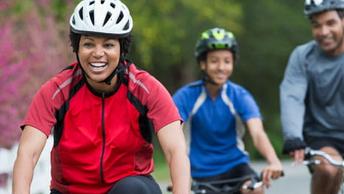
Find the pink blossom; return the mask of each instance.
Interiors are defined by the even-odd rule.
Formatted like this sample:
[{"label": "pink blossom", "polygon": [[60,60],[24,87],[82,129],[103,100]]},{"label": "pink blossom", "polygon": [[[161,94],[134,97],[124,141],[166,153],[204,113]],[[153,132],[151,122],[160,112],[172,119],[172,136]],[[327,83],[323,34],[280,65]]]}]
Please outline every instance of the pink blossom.
[{"label": "pink blossom", "polygon": [[[38,7],[34,6],[28,12],[19,16],[14,13],[6,15],[6,20],[0,20],[0,82],[5,84],[0,84],[0,91],[2,91],[0,97],[0,147],[10,147],[18,138],[20,134],[20,124],[23,119],[32,98],[34,94],[43,82],[47,80],[65,66],[71,62],[72,55],[69,46],[67,33],[69,29],[57,22],[51,11],[47,11],[45,15],[38,15],[39,11],[35,9]],[[51,0],[38,0],[32,2],[46,7],[46,9],[51,9]],[[0,0],[0,10],[9,6],[12,1]],[[0,18],[4,18],[4,16],[0,11]],[[21,1],[14,0],[13,4]]]},{"label": "pink blossom", "polygon": [[10,6],[9,0],[8,2],[5,2],[5,0],[2,0],[0,3],[0,11],[2,11],[8,9]]}]

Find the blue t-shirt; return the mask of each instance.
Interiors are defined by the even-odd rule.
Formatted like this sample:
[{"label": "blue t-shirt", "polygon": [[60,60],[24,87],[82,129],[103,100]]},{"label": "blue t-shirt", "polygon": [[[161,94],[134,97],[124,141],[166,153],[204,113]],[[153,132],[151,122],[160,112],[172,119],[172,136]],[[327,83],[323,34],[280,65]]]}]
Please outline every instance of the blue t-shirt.
[{"label": "blue t-shirt", "polygon": [[249,92],[242,87],[228,80],[221,89],[218,96],[214,99],[210,97],[207,90],[204,85],[204,82],[200,80],[189,84],[181,88],[174,94],[173,98],[179,110],[180,115],[190,129],[190,151],[191,173],[193,178],[200,178],[218,175],[226,172],[235,166],[241,163],[249,163],[249,158],[244,148],[242,138],[244,132],[244,128],[241,122],[245,122],[252,118],[261,118],[258,106]]}]

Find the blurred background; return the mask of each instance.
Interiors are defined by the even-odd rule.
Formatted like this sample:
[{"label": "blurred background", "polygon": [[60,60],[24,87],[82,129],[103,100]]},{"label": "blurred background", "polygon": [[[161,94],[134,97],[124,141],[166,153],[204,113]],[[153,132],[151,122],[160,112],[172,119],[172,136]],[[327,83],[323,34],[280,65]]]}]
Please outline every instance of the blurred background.
[{"label": "blurred background", "polygon": [[[134,19],[133,38],[134,39],[129,58],[140,67],[148,71],[162,82],[172,95],[177,88],[189,82],[200,78],[200,72],[193,55],[195,43],[202,31],[214,27],[222,27],[233,32],[237,37],[240,48],[240,60],[231,79],[245,87],[252,93],[261,109],[264,119],[265,128],[277,153],[281,153],[282,140],[279,113],[279,85],[282,79],[289,54],[295,46],[311,39],[311,34],[307,19],[303,15],[303,0],[266,0],[262,1],[244,0],[175,0],[171,1],[151,0],[123,0],[128,6]],[[68,38],[70,15],[78,0],[0,0],[0,82],[4,84],[0,86],[1,93],[0,98],[0,189],[9,179],[17,143],[20,132],[20,123],[34,94],[43,82],[75,60]],[[156,158],[157,164],[156,176],[163,178],[166,171],[163,157],[157,144]],[[247,147],[253,160],[261,159],[258,153],[253,149],[250,140],[246,137]]]}]

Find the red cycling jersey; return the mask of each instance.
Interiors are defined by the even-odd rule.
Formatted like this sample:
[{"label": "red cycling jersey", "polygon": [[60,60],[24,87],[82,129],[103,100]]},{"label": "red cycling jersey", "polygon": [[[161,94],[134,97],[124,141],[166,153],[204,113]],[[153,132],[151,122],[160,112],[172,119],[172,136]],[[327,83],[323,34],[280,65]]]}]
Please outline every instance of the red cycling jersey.
[{"label": "red cycling jersey", "polygon": [[43,85],[35,96],[22,126],[28,125],[38,129],[48,136],[52,133],[54,134],[54,146],[51,153],[52,175],[51,188],[63,193],[82,194],[102,194],[107,192],[115,182],[122,178],[133,175],[142,175],[150,174],[153,170],[153,148],[147,136],[150,127],[156,132],[163,127],[174,121],[180,120],[180,117],[170,95],[160,82],[144,71],[137,69],[134,64],[123,66],[123,72],[119,74],[119,84],[115,88],[115,92],[108,94],[103,94],[93,91],[86,82],[78,65],[74,64],[67,69],[61,72]]}]

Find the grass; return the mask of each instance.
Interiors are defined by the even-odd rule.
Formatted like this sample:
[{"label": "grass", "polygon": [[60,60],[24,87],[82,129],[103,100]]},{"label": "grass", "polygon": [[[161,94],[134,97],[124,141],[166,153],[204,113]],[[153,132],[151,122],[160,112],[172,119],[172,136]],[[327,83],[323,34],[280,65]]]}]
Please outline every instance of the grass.
[{"label": "grass", "polygon": [[155,169],[153,173],[153,176],[157,179],[155,180],[166,182],[170,180],[169,171],[168,165],[166,164],[157,164],[156,162],[155,167]]},{"label": "grass", "polygon": [[164,156],[164,155],[160,149],[156,149],[154,152],[155,169],[154,170],[153,175],[157,181],[169,181],[170,179],[169,173],[169,169],[165,159]]}]

